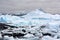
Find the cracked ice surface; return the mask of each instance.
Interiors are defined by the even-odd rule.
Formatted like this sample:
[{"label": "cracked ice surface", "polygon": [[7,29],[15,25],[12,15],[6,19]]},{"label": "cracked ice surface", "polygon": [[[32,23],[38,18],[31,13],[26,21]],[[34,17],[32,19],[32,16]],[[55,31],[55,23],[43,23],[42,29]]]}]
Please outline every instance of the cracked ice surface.
[{"label": "cracked ice surface", "polygon": [[[55,15],[52,15],[53,14],[46,13],[38,9],[37,9],[26,14],[26,15],[23,16],[12,16],[12,15],[9,15],[7,14],[7,15],[0,15],[0,23],[5,23],[11,25],[17,26],[18,28],[19,26],[35,26],[35,27],[29,29],[29,31],[31,31],[32,33],[36,33],[36,35],[35,36],[40,37],[41,36],[41,39],[40,40],[60,40],[60,15],[56,14]],[[34,35],[30,34],[25,35],[24,37],[32,37],[33,36],[34,37]],[[45,27],[41,27],[42,25],[45,25]],[[25,39],[20,39],[20,40],[25,40]],[[12,40],[15,40],[11,37]],[[31,40],[34,40],[30,38]],[[19,39],[16,39],[16,40],[19,40]],[[38,29],[39,31],[37,31]],[[26,40],[28,40],[27,38]],[[39,32],[41,32],[39,33]],[[48,35],[48,34],[50,34]],[[37,39],[37,40],[39,40]],[[40,29],[39,29],[40,28]],[[41,31],[40,31],[41,30]],[[9,38],[8,38],[9,39]],[[34,39],[35,40],[35,39]]]}]

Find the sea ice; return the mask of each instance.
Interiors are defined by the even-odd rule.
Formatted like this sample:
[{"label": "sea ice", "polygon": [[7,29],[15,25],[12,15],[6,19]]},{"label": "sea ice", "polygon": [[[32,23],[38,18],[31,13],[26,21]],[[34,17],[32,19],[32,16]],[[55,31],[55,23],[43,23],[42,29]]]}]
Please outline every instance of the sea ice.
[{"label": "sea ice", "polygon": [[[56,14],[57,15],[51,15],[53,14],[46,13],[40,10],[36,9],[36,10],[29,12],[25,15],[21,16],[15,16],[6,14],[8,15],[0,15],[0,23],[4,23],[10,25],[17,26],[18,27],[22,26],[26,26],[30,27],[29,29],[26,28],[27,32],[31,32],[31,34],[28,34],[23,37],[33,37],[31,36],[35,37],[39,37],[43,39],[41,40],[60,40],[60,15]],[[44,25],[46,27],[42,27],[42,28],[40,27]],[[15,40],[13,38],[10,39]],[[33,27],[32,27],[29,26],[35,26]],[[36,33],[35,34],[35,35],[32,34]],[[45,37],[45,35],[46,35],[46,36]],[[47,36],[48,35],[50,36]],[[7,36],[7,38],[8,38],[8,37]],[[18,39],[17,38],[17,40],[18,40]],[[22,39],[21,38],[21,40],[22,40]]]}]

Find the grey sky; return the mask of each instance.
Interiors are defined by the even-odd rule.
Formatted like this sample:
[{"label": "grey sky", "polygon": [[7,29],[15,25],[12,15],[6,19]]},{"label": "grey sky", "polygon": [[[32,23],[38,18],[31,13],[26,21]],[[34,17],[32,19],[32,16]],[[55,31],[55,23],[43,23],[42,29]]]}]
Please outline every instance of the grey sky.
[{"label": "grey sky", "polygon": [[0,0],[0,12],[14,12],[26,9],[31,10],[39,8],[41,8],[47,12],[52,13],[58,13],[56,12],[60,13],[60,0]]}]

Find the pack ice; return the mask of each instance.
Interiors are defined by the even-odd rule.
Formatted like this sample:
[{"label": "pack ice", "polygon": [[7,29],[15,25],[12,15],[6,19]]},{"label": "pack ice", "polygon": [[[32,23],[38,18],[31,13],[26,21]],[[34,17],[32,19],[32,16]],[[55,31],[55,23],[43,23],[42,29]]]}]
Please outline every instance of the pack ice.
[{"label": "pack ice", "polygon": [[[13,16],[13,15],[8,15],[7,13],[6,15],[0,15],[0,23],[5,23],[5,24],[13,25],[14,26],[20,27],[20,26],[27,26],[30,27],[30,26],[35,26],[29,29],[29,31],[31,31],[31,33],[36,33],[36,35],[35,36],[40,38],[40,40],[60,40],[60,15],[57,14],[53,15],[49,13],[46,13],[40,10],[40,9],[36,9],[36,10],[27,13],[26,15],[23,15],[23,16]],[[23,37],[28,37],[28,35],[30,35],[29,37],[31,37],[31,34],[28,34]],[[27,30],[28,30],[28,29]]]}]

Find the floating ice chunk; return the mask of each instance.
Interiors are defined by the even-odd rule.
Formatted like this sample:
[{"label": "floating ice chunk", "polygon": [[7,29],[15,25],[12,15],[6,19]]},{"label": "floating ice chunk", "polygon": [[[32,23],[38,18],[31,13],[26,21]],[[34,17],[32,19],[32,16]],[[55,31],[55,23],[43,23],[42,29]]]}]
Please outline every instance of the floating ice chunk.
[{"label": "floating ice chunk", "polygon": [[1,15],[0,18],[0,22],[7,23],[11,23],[15,21],[20,19],[21,18],[17,16],[5,15]]},{"label": "floating ice chunk", "polygon": [[43,18],[41,17],[46,18],[50,18],[51,16],[51,14],[44,13],[43,11],[37,9],[33,11],[32,11],[26,15],[22,17],[28,18],[26,19],[35,18],[41,18],[39,17]]},{"label": "floating ice chunk", "polygon": [[34,35],[32,34],[27,34],[23,37],[28,37],[26,38],[30,37],[34,37]]},{"label": "floating ice chunk", "polygon": [[60,19],[60,15],[56,14],[57,15],[52,15],[52,19],[59,21]]},{"label": "floating ice chunk", "polygon": [[41,39],[44,40],[60,40],[60,39],[56,39],[49,36],[45,36]]},{"label": "floating ice chunk", "polygon": [[41,30],[45,33],[49,33],[53,34],[58,32],[60,28],[59,27],[60,24],[59,21],[52,21],[46,24],[48,25],[43,29]]},{"label": "floating ice chunk", "polygon": [[49,29],[56,29],[58,31],[60,23],[58,22],[60,21],[53,21],[48,23]]},{"label": "floating ice chunk", "polygon": [[[28,19],[36,17],[36,18],[40,16],[40,14],[45,14],[43,12],[39,10],[34,10],[36,11],[32,11],[27,14],[28,15],[23,16],[23,17]],[[38,15],[38,16],[37,17],[37,15]]]},{"label": "floating ice chunk", "polygon": [[1,15],[0,20],[1,23],[8,23],[13,24],[17,26],[18,24],[18,26],[23,25],[28,25],[28,21],[25,20],[17,16],[5,15]]},{"label": "floating ice chunk", "polygon": [[10,37],[6,36],[5,35],[4,40],[16,40],[12,37]]},{"label": "floating ice chunk", "polygon": [[[38,9],[35,10],[30,12],[26,15],[20,17],[18,16],[6,15],[1,15],[0,18],[0,22],[3,23],[10,23],[10,25],[21,26],[26,26],[30,25],[28,26],[34,25],[35,26],[39,26],[43,24],[46,24],[52,21],[53,20],[54,21],[58,20],[56,21],[60,21],[60,17],[59,19],[60,15],[56,14],[56,15],[49,14],[42,11]],[[20,18],[23,17],[25,18]],[[59,22],[59,24],[60,24],[60,23]]]}]

